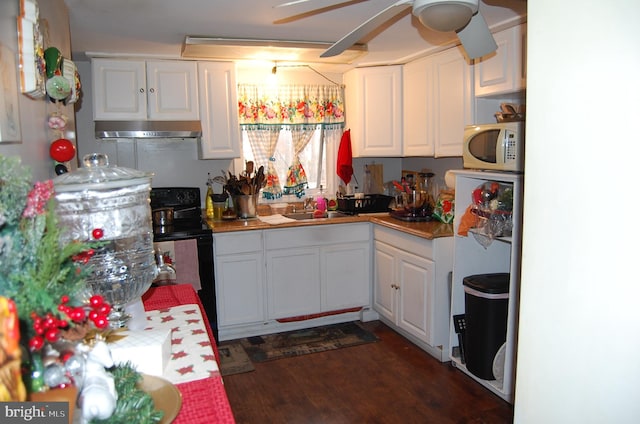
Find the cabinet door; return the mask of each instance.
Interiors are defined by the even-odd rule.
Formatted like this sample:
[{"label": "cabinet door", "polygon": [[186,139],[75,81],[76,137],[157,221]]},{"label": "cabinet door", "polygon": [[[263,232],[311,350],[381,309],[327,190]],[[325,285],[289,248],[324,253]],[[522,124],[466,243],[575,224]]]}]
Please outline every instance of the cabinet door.
[{"label": "cabinet door", "polygon": [[461,156],[464,127],[473,123],[473,106],[472,69],[457,46],[432,56],[433,64],[433,76],[435,85],[432,97],[434,101],[433,111],[431,115],[434,131],[435,157]]},{"label": "cabinet door", "polygon": [[318,248],[298,248],[296,249],[283,249],[267,251],[266,255],[268,311],[268,319],[287,318],[321,312],[319,252]]},{"label": "cabinet door", "polygon": [[133,61],[98,59],[93,59],[92,64],[94,115],[94,120],[143,120],[147,118],[147,99],[145,61]]},{"label": "cabinet door", "polygon": [[197,67],[196,62],[188,61],[148,61],[147,66],[147,86],[148,118],[159,120],[197,120],[199,116],[197,88]]},{"label": "cabinet door", "polygon": [[397,322],[398,326],[427,343],[432,344],[432,322],[431,317],[434,311],[433,299],[434,293],[434,266],[433,261],[404,252],[398,252],[398,257],[399,302]]},{"label": "cabinet door", "polygon": [[432,63],[431,59],[427,57],[405,64],[403,71],[403,156],[434,156],[435,152],[433,126],[430,119],[433,114],[433,100],[432,96],[434,83]]},{"label": "cabinet door", "polygon": [[236,76],[234,62],[198,62],[198,75],[200,114],[200,118],[202,125],[200,159],[223,159],[240,157],[241,146],[237,112]]},{"label": "cabinet door", "polygon": [[382,316],[395,323],[395,304],[394,306],[396,287],[398,287],[396,264],[395,258],[399,250],[381,242],[375,240],[374,245],[374,309]]},{"label": "cabinet door", "polygon": [[321,266],[323,272],[322,297],[322,311],[333,311],[346,308],[370,305],[370,252],[369,243],[358,243],[354,244],[340,245],[322,249]]},{"label": "cabinet door", "polygon": [[217,303],[218,322],[220,327],[232,325],[260,322],[265,319],[264,308],[264,301],[263,274],[264,264],[261,251],[250,253],[238,253],[231,255],[217,255],[215,262],[215,280]]},{"label": "cabinet door", "polygon": [[353,155],[363,157],[377,157],[402,156],[402,67],[398,65],[355,69],[345,73],[347,120],[347,124],[351,129]]},{"label": "cabinet door", "polygon": [[485,96],[512,93],[525,89],[526,85],[526,25],[523,24],[494,34],[498,49],[495,54],[479,61],[474,67],[475,96]]}]

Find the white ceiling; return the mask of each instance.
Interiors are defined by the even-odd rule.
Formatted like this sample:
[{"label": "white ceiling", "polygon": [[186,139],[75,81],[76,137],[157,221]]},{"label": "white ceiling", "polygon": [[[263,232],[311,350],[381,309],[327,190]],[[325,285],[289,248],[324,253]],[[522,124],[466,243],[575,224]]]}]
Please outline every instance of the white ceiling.
[{"label": "white ceiling", "polygon": [[[73,60],[84,60],[86,56],[103,55],[151,56],[173,58],[180,57],[185,36],[190,35],[220,37],[329,42],[333,43],[396,0],[348,0],[340,6],[327,8],[320,12],[292,17],[301,13],[300,7],[272,8],[286,0],[64,0],[69,8]],[[368,45],[368,52],[346,67],[404,63],[446,45],[458,43],[454,33],[439,33],[425,28],[411,15],[410,8],[362,41]],[[482,0],[480,10],[492,29],[501,29],[519,22],[526,13],[526,2],[519,0]],[[275,23],[279,20],[288,21],[283,23]]]}]

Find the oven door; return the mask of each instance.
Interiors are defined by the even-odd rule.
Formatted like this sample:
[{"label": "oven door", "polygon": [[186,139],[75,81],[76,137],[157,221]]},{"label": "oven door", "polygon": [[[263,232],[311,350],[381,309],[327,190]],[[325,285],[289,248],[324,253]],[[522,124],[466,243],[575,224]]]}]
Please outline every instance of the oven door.
[{"label": "oven door", "polygon": [[[163,253],[173,245],[173,250],[169,250],[169,255],[174,261],[173,265],[176,271],[176,283],[193,283],[202,302],[216,340],[218,342],[218,331],[216,301],[214,282],[213,249],[213,243],[212,232],[208,231],[195,235],[174,233],[170,234],[163,234],[159,237],[154,237],[154,249]],[[194,278],[193,274],[197,267],[196,278],[199,278],[199,282],[187,281],[180,278]]]}]

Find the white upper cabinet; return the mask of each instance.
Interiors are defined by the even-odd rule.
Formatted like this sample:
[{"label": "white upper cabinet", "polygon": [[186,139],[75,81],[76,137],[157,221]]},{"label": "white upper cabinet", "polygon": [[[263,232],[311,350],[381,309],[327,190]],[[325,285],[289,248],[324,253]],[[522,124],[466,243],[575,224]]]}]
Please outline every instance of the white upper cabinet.
[{"label": "white upper cabinet", "polygon": [[94,111],[94,120],[197,120],[199,116],[197,89],[197,69],[195,61],[152,61],[130,60],[94,59],[92,63]]},{"label": "white upper cabinet", "polygon": [[403,71],[403,152],[405,156],[435,156],[434,128],[431,122],[434,104],[432,96],[434,83],[432,61],[427,57],[405,64]]},{"label": "white upper cabinet", "polygon": [[351,130],[353,157],[397,157],[402,155],[402,65],[364,68],[357,68],[349,71],[344,75],[346,104],[346,117],[347,125]]},{"label": "white upper cabinet", "polygon": [[464,126],[473,123],[474,113],[472,70],[458,47],[455,47],[444,51],[409,63],[404,66],[404,87],[403,91],[404,111],[403,121],[404,127],[403,156],[423,156],[442,157],[461,156]]},{"label": "white upper cabinet", "polygon": [[520,91],[526,89],[526,23],[493,34],[499,49],[495,54],[479,61],[475,65],[475,95],[480,97],[507,94]]},{"label": "white upper cabinet", "polygon": [[233,62],[198,62],[198,75],[200,115],[202,130],[200,159],[217,159],[236,158],[240,157],[241,146],[238,119],[236,79],[235,66]]}]

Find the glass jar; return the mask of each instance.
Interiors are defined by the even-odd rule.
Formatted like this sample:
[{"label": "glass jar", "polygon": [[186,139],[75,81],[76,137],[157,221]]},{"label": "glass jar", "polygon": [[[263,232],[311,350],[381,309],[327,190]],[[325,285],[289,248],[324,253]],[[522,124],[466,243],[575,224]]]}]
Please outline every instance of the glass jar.
[{"label": "glass jar", "polygon": [[109,165],[108,157],[103,154],[93,153],[83,157],[84,167],[74,172],[63,174],[53,179],[55,189],[56,209],[61,227],[61,243],[76,241],[98,241],[103,242],[88,262],[93,271],[87,279],[87,287],[91,293],[100,294],[114,307],[108,321],[113,328],[124,327],[128,318],[124,311],[126,304],[138,299],[150,286],[157,273],[153,249],[153,231],[150,205],[151,173]]}]

